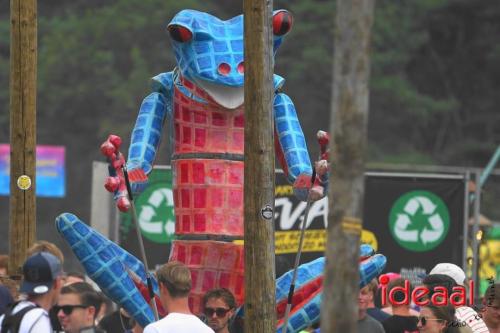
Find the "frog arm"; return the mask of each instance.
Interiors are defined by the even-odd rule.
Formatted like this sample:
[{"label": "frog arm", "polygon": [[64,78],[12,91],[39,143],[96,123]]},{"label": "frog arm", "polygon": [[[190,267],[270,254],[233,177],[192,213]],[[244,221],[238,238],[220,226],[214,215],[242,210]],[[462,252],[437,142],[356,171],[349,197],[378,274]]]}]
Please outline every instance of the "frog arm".
[{"label": "frog arm", "polygon": [[[276,93],[274,100],[275,142],[277,155],[286,176],[291,183],[295,183],[298,177],[306,177],[311,178],[312,174],[312,168],[306,143],[303,132],[300,125],[294,105],[289,96],[283,93]],[[306,188],[295,193],[300,200],[306,200],[308,192]]]},{"label": "frog arm", "polygon": [[128,157],[127,168],[131,170],[140,168],[146,175],[151,171],[160,142],[162,131],[166,117],[170,118],[172,113],[173,79],[173,72],[158,74],[152,80],[152,84],[153,92],[143,100],[132,134]]}]

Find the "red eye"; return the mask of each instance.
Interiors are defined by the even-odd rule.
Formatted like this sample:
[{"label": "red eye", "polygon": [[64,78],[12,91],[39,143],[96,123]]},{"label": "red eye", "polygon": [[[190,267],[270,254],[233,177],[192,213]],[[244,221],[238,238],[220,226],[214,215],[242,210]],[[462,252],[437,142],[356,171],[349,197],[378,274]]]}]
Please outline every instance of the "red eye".
[{"label": "red eye", "polygon": [[222,75],[226,76],[230,73],[231,69],[230,65],[226,63],[221,63],[218,67],[218,72]]},{"label": "red eye", "polygon": [[289,32],[291,29],[293,22],[293,18],[290,12],[286,11],[287,10],[283,10],[276,13],[273,17],[273,31],[274,35],[278,36],[282,36]]},{"label": "red eye", "polygon": [[175,41],[184,43],[190,41],[192,38],[192,32],[188,29],[182,26],[178,25],[169,25],[168,28],[170,35]]},{"label": "red eye", "polygon": [[237,66],[237,71],[241,74],[245,73],[244,72],[244,62],[240,62]]}]

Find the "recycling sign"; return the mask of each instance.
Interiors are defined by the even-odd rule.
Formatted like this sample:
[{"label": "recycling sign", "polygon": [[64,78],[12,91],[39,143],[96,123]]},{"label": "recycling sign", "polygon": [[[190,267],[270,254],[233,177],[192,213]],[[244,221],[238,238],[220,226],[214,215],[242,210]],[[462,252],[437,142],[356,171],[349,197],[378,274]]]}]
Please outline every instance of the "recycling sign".
[{"label": "recycling sign", "polygon": [[160,181],[156,181],[153,177],[145,190],[136,199],[136,203],[138,222],[142,235],[149,240],[156,243],[169,243],[174,239],[175,224],[173,192],[170,184],[164,179]]},{"label": "recycling sign", "polygon": [[394,239],[403,247],[409,250],[420,252],[427,251],[434,248],[444,240],[448,232],[450,221],[448,209],[445,203],[439,197],[432,193],[427,191],[411,191],[398,198],[391,209],[389,219],[389,229]]}]

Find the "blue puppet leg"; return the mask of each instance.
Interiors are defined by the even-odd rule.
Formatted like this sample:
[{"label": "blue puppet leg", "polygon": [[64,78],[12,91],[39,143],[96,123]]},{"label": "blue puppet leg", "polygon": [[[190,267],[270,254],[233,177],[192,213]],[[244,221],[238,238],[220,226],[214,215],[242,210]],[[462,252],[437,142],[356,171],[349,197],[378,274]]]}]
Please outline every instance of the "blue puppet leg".
[{"label": "blue puppet leg", "polygon": [[[324,256],[313,261],[299,266],[295,283],[295,290],[294,297],[292,301],[292,308],[287,327],[287,332],[293,333],[301,330],[318,322],[320,318],[320,310],[322,298],[322,289],[324,266]],[[360,248],[360,261],[359,272],[360,278],[358,287],[362,288],[366,285],[374,278],[381,274],[386,264],[386,257],[380,254],[374,254],[374,250],[368,245],[363,244]],[[278,323],[277,332],[281,332],[283,327],[283,315],[293,274],[293,271],[289,271],[276,280],[276,300],[278,316]]]},{"label": "blue puppet leg", "polygon": [[[89,276],[109,298],[123,308],[143,327],[154,321],[154,316],[150,307],[132,280],[129,271],[139,277],[142,283],[146,284],[146,273],[143,264],[138,259],[85,224],[73,214],[64,213],[56,218],[56,228],[70,246]],[[158,286],[156,280],[152,277],[154,293],[158,294]]]}]

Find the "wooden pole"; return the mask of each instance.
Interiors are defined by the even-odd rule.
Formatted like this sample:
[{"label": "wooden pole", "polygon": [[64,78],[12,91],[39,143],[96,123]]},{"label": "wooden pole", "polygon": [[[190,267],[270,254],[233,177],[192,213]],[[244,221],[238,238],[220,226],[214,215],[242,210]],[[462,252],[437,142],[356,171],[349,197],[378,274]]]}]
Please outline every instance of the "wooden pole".
[{"label": "wooden pole", "polygon": [[21,267],[24,262],[27,248],[34,242],[36,229],[35,174],[36,152],[36,119],[37,39],[37,5],[36,0],[11,0],[10,6],[11,14],[10,77],[10,194],[9,247],[9,275],[21,274]]},{"label": "wooden pole", "polygon": [[245,319],[244,328],[245,332],[256,332],[267,333],[276,332],[275,283],[274,230],[273,222],[275,173],[274,156],[273,81],[272,23],[272,0],[244,0],[244,13],[245,95],[245,121],[244,214],[245,284]]},{"label": "wooden pole", "polygon": [[333,133],[330,148],[333,164],[329,191],[330,195],[326,252],[326,259],[323,301],[321,312],[321,332],[329,333],[336,332],[357,332],[359,280],[358,263],[360,234],[362,226],[362,202],[364,190],[364,162],[369,93],[369,75],[370,71],[369,50],[370,35],[373,18],[374,0],[337,0],[337,8],[334,47],[333,89],[330,132]]}]

